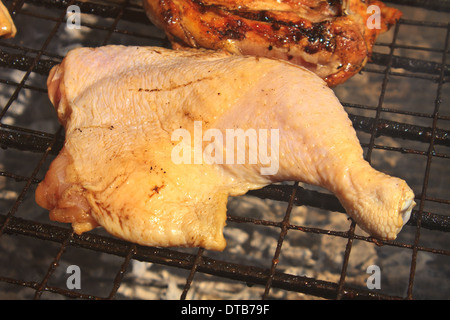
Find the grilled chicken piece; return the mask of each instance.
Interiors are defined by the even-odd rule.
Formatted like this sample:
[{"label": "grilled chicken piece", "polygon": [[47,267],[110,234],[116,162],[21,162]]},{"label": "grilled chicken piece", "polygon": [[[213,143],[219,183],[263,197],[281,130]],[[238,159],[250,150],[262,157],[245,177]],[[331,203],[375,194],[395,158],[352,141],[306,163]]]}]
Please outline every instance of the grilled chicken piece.
[{"label": "grilled chicken piece", "polygon": [[332,1],[326,0],[263,0],[259,1],[227,0],[143,0],[147,15],[154,24],[164,30],[176,49],[183,46],[227,51],[237,54],[273,57],[290,61],[305,67],[314,72],[326,81],[331,87],[342,83],[361,70],[370,56],[376,37],[398,21],[402,13],[396,9],[385,6],[382,2],[370,0],[365,1],[357,0]]},{"label": "grilled chicken piece", "polygon": [[[227,196],[237,196],[275,182],[296,180],[324,187],[335,193],[349,214],[365,230],[375,237],[394,239],[408,218],[414,204],[412,191],[403,180],[376,171],[363,158],[363,152],[347,114],[325,82],[308,70],[282,60],[244,56],[198,49],[180,51],[149,47],[106,46],[98,48],[79,48],[68,53],[61,65],[54,67],[48,79],[49,96],[65,129],[65,145],[36,190],[36,202],[50,211],[50,218],[63,222],[70,222],[78,234],[100,225],[115,236],[144,245],[159,246],[201,246],[208,249],[221,250],[226,246],[222,232],[226,219]],[[250,138],[243,144],[229,144],[218,138],[233,129],[245,132],[265,132],[255,146]],[[239,154],[239,149],[248,159],[244,161],[224,161],[226,155]],[[199,145],[204,157],[195,160]],[[252,162],[249,157],[259,153],[257,160]],[[223,154],[222,158],[207,158]],[[206,138],[207,132],[216,134]]]},{"label": "grilled chicken piece", "polygon": [[11,17],[7,8],[3,5],[2,1],[0,1],[0,38],[10,38],[14,37],[17,31],[14,23]]}]

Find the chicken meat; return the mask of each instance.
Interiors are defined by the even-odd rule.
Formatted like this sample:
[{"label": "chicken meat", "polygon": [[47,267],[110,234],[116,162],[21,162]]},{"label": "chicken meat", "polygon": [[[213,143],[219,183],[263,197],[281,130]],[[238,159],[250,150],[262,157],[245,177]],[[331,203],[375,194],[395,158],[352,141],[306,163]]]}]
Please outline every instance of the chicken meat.
[{"label": "chicken meat", "polygon": [[263,56],[284,59],[308,68],[322,78],[332,87],[342,83],[362,69],[370,56],[375,40],[379,34],[388,30],[401,16],[401,11],[385,6],[381,1],[343,0],[332,1],[326,0],[263,0],[259,1],[227,0],[143,0],[147,15],[154,24],[165,31],[174,47],[191,47],[224,50],[237,54]]},{"label": "chicken meat", "polygon": [[235,55],[223,52],[195,49],[180,51],[153,47],[111,46],[95,48],[80,48],[70,51],[60,65],[53,67],[48,79],[49,97],[56,109],[58,118],[65,129],[65,144],[36,190],[36,200],[39,205],[49,210],[51,219],[72,224],[75,232],[82,233],[100,225],[113,235],[142,245],[159,246],[198,246],[213,250],[223,250],[226,242],[223,235],[228,197],[242,195],[248,191],[281,181],[300,181],[322,187],[334,192],[350,216],[372,236],[384,239],[394,239],[408,219],[414,203],[414,194],[403,180],[377,171],[364,160],[363,151],[347,114],[332,91],[322,79],[306,69],[283,60]]},{"label": "chicken meat", "polygon": [[0,38],[11,38],[15,37],[17,30],[15,25],[10,15],[8,10],[0,0]]}]

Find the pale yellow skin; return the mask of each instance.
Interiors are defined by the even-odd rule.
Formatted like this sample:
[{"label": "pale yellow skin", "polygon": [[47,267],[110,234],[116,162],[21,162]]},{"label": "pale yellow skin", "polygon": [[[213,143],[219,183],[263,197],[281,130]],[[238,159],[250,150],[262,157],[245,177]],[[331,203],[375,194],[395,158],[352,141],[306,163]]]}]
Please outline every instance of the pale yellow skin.
[{"label": "pale yellow skin", "polygon": [[[82,48],[71,51],[62,64],[53,69],[48,81],[49,95],[66,130],[65,154],[69,159],[64,165],[66,182],[83,194],[89,204],[92,217],[109,232],[121,238],[144,245],[159,246],[198,246],[220,251],[226,246],[223,234],[228,196],[241,195],[274,182],[295,180],[328,188],[337,196],[349,214],[365,231],[378,238],[394,239],[406,221],[413,205],[414,194],[403,180],[377,172],[363,158],[363,152],[348,116],[334,94],[319,77],[299,66],[273,59],[237,56],[223,53],[198,50],[178,51],[148,47],[108,46],[94,49]],[[171,140],[171,134],[178,128],[188,129],[193,137],[194,121],[202,121],[203,131],[212,128],[223,130],[233,128],[250,129],[279,129],[279,171],[274,175],[261,175],[262,164],[175,164],[171,158],[171,152],[177,143]],[[72,223],[78,233],[91,229],[94,225]],[[45,181],[38,187],[37,194],[42,195],[47,187]],[[41,199],[40,205],[48,207]]]}]

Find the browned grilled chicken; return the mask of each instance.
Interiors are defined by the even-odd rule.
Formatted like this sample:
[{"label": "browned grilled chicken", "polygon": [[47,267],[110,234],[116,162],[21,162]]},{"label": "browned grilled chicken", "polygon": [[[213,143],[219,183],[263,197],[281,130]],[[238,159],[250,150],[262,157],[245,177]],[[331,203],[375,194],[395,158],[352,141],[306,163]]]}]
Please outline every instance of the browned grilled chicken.
[{"label": "browned grilled chicken", "polygon": [[14,37],[17,31],[14,23],[11,17],[7,8],[3,5],[2,1],[0,1],[0,38],[10,38]]},{"label": "browned grilled chicken", "polygon": [[[140,244],[158,246],[199,246],[220,251],[226,246],[222,232],[226,219],[227,196],[236,196],[275,182],[295,180],[322,186],[334,192],[350,215],[365,230],[375,237],[394,239],[408,218],[414,205],[414,194],[405,181],[376,171],[363,158],[363,152],[347,114],[333,93],[320,78],[308,70],[282,60],[233,55],[228,53],[203,50],[175,50],[147,47],[106,46],[98,48],[81,48],[71,51],[59,66],[53,68],[48,80],[48,92],[66,132],[65,146],[36,190],[37,203],[50,210],[51,219],[71,223],[78,234],[100,225],[114,235]],[[229,145],[229,131],[249,134],[248,142]],[[228,161],[228,155],[248,155],[247,161]],[[252,132],[258,133],[259,138],[250,140]],[[188,159],[180,161],[179,154]],[[249,159],[257,155],[255,162]]]},{"label": "browned grilled chicken", "polygon": [[365,0],[267,0],[255,1],[233,0],[143,0],[147,14],[153,23],[164,30],[175,47],[200,47],[217,50],[221,49],[237,54],[273,57],[287,60],[305,67],[314,72],[326,81],[329,86],[335,86],[343,82],[361,70],[370,56],[375,39],[379,34],[388,30],[401,16],[401,11],[385,6],[381,1]]}]

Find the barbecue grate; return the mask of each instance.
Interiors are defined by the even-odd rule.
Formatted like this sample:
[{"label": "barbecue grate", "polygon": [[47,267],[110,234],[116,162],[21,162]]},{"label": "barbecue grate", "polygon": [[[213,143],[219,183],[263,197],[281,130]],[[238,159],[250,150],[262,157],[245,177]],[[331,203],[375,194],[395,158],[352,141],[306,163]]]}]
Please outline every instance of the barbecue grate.
[{"label": "barbecue grate", "polygon": [[[364,235],[346,215],[335,197],[323,190],[297,183],[275,184],[230,201],[226,232],[228,243],[227,249],[221,253],[197,249],[143,247],[116,239],[98,229],[78,237],[68,226],[49,222],[46,211],[34,205],[34,189],[65,140],[46,95],[46,78],[51,67],[59,62],[71,47],[116,44],[170,46],[163,34],[148,22],[139,1],[16,0],[3,2],[10,11],[18,29],[16,39],[0,40],[0,100],[2,104],[0,114],[0,240],[0,298],[49,299],[71,298],[92,299],[121,299],[137,297],[153,297],[167,299],[227,298],[300,299],[421,299],[450,297],[450,263],[450,195],[448,190],[450,147],[449,63],[450,6],[447,1],[400,0],[389,1],[389,5],[398,6],[404,13],[403,19],[377,42],[372,60],[362,72],[334,90],[349,113],[365,151],[366,158],[378,169],[405,179],[415,191],[417,205],[410,220],[396,241],[378,241]],[[81,9],[81,29],[68,29],[66,25],[66,8],[73,3]],[[370,275],[366,270],[370,264],[381,268],[381,289],[369,289],[366,281]],[[81,271],[81,289],[68,287],[67,265],[78,265]],[[206,296],[214,288],[222,292]],[[140,291],[154,292],[146,296]]]}]

